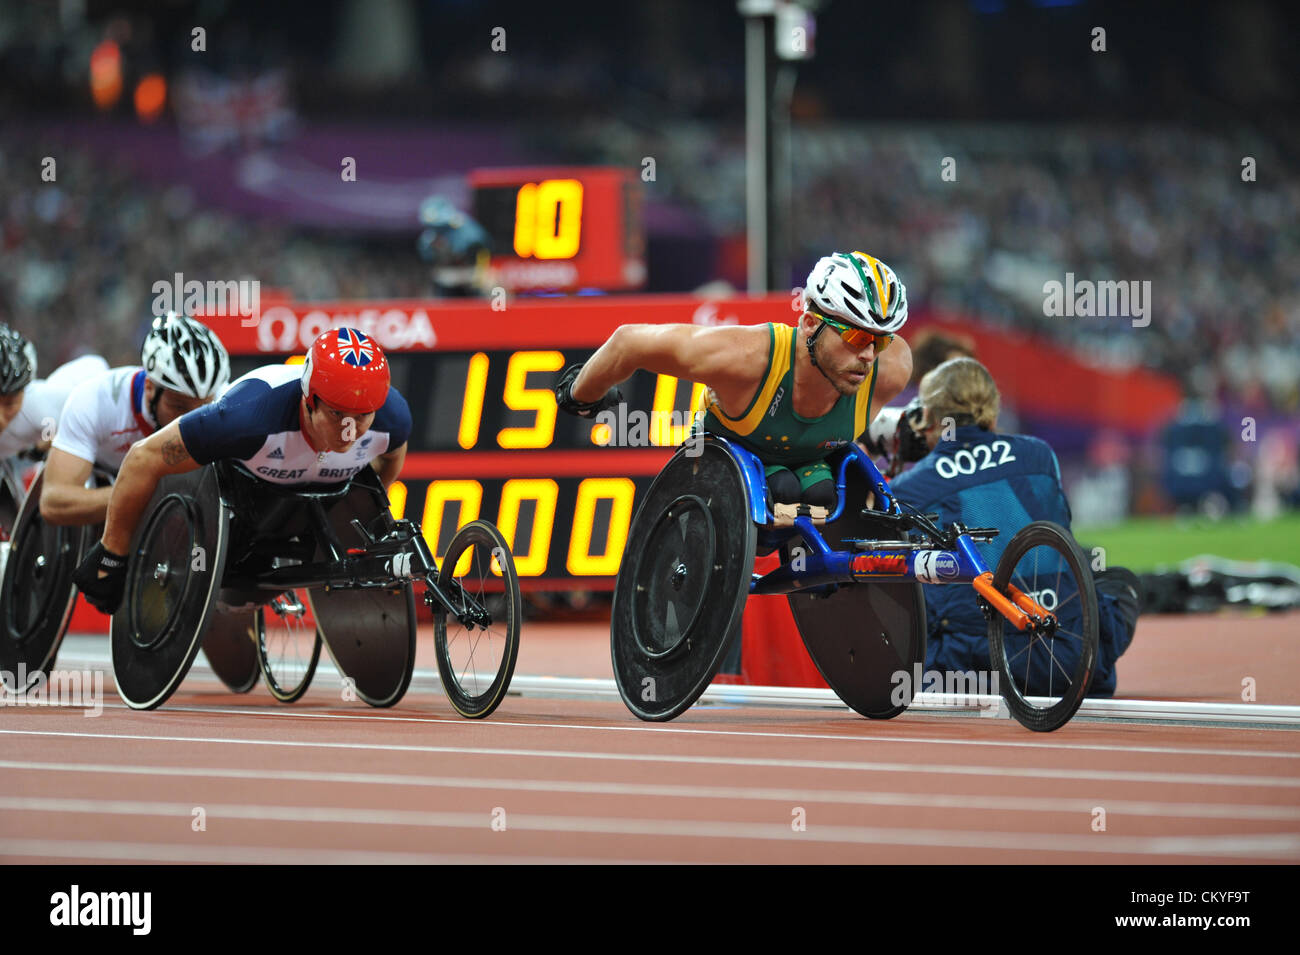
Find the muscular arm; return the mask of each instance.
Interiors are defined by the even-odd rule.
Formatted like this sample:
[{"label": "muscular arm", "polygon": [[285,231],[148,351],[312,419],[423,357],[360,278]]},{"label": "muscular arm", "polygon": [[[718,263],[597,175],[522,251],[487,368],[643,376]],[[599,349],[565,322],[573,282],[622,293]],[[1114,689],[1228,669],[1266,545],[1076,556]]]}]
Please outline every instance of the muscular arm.
[{"label": "muscular arm", "polygon": [[407,451],[407,443],[403,444],[397,448],[378,457],[370,463],[377,473],[385,489],[390,488],[393,482],[399,477]]},{"label": "muscular arm", "polygon": [[872,417],[895,397],[903,391],[911,377],[913,364],[910,348],[901,336],[897,336],[880,357],[872,403]]},{"label": "muscular arm", "polygon": [[179,418],[157,432],[132,446],[123,463],[112,491],[102,543],[112,553],[125,554],[130,546],[130,539],[159,481],[163,476],[197,470],[201,465],[191,457],[180,434]]},{"label": "muscular arm", "polygon": [[769,331],[765,325],[704,327],[686,324],[649,325],[636,324],[620,326],[586,364],[573,386],[572,395],[578,401],[596,401],[612,387],[640,369],[702,383],[712,388],[725,411],[739,411],[752,397],[767,367]]},{"label": "muscular arm", "polygon": [[55,449],[50,452],[46,463],[39,507],[42,518],[50,524],[79,526],[99,523],[104,520],[108,509],[112,488],[87,488],[85,484],[92,474],[92,462],[62,450]]}]

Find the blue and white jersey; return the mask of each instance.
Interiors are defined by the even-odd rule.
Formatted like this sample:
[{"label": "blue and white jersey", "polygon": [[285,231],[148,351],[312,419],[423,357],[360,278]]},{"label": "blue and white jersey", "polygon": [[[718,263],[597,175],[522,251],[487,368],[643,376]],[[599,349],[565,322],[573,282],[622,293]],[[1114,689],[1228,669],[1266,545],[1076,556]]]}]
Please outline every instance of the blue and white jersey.
[{"label": "blue and white jersey", "polygon": [[219,400],[179,418],[180,433],[190,455],[201,464],[230,459],[237,460],[265,481],[287,485],[340,482],[349,478],[378,457],[407,443],[412,420],[406,399],[391,386],[384,405],[377,411],[372,426],[344,452],[319,452],[312,448],[301,428],[300,412],[302,367],[298,365],[269,365],[252,371],[234,382]]}]

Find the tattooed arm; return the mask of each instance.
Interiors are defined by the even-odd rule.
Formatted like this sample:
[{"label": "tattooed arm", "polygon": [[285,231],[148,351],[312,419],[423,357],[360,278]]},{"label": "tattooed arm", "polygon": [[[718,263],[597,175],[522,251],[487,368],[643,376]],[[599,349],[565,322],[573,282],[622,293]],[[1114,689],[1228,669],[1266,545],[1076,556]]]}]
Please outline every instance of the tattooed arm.
[{"label": "tattooed arm", "polygon": [[198,469],[201,465],[192,458],[183,441],[177,419],[147,438],[133,445],[123,462],[109,502],[106,523],[102,541],[104,547],[115,554],[126,554],[130,545],[130,539],[161,478],[166,475],[182,473]]}]

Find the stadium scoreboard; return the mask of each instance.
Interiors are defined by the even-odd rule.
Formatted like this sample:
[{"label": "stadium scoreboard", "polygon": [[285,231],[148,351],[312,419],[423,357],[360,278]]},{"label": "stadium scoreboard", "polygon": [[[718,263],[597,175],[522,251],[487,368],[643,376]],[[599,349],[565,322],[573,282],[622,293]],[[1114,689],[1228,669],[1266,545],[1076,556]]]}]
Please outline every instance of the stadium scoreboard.
[{"label": "stadium scoreboard", "polygon": [[609,167],[527,167],[523,168],[474,170],[468,177],[472,195],[472,215],[486,231],[492,243],[491,266],[495,283],[514,291],[591,289],[607,291],[633,290],[643,286],[646,278],[644,226],[642,222],[640,182],[631,171]]},{"label": "stadium scoreboard", "polygon": [[685,296],[635,297],[542,299],[495,312],[486,304],[394,302],[272,306],[252,329],[236,319],[208,319],[231,351],[233,374],[240,375],[262,365],[298,359],[322,330],[348,324],[374,336],[389,357],[393,383],[411,406],[413,427],[401,479],[389,493],[393,513],[417,520],[436,555],[441,555],[457,528],[478,517],[495,522],[511,545],[524,589],[612,589],[637,501],[686,435],[690,412],[700,397],[700,385],[640,371],[622,387],[627,403],[613,427],[559,412],[552,390],[563,368],[586,359],[622,322],[677,321],[707,324],[789,320],[788,296],[705,303]]}]

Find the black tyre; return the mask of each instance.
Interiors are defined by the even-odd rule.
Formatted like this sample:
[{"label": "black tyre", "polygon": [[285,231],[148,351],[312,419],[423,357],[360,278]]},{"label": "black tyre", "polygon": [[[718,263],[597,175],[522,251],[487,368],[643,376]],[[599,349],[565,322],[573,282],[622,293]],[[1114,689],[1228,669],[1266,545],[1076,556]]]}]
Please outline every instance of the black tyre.
[{"label": "black tyre", "polygon": [[123,603],[112,618],[111,637],[115,682],[120,696],[132,709],[153,709],[163,704],[184,679],[200,649],[215,612],[228,541],[229,515],[218,495],[215,473],[209,468],[163,478],[133,538]]},{"label": "black tyre", "polygon": [[49,674],[64,635],[76,596],[73,578],[86,528],[50,525],[41,516],[38,508],[43,475],[35,481],[14,525],[0,589],[0,679],[13,692],[22,692],[41,674]]},{"label": "black tyre", "polygon": [[319,659],[322,643],[319,631],[306,623],[306,595],[287,590],[256,611],[256,625],[259,665],[268,688],[275,699],[284,703],[292,703],[301,698],[311,684]]},{"label": "black tyre", "polygon": [[741,620],[751,581],[757,530],[752,518],[750,493],[742,469],[726,442],[710,436],[697,451],[679,448],[638,503],[618,573],[611,610],[611,658],[616,685],[625,704],[639,720],[670,721],[688,710],[709,686],[730,648],[741,638]]},{"label": "black tyre", "polygon": [[1091,683],[1098,652],[1099,628],[1097,602],[1092,574],[1070,533],[1053,522],[1039,521],[1026,526],[1010,540],[999,561],[993,583],[998,592],[1009,597],[1009,584],[1035,599],[1052,616],[1052,620],[1020,632],[997,611],[991,612],[988,628],[991,660],[998,670],[1001,690],[1012,714],[1024,727],[1045,733],[1060,728],[1077,712]]},{"label": "black tyre", "polygon": [[[435,606],[435,634],[438,666],[443,686],[455,710],[466,718],[484,718],[494,711],[507,693],[518,655],[522,602],[513,556],[500,531],[488,521],[472,521],[460,529],[449,544],[439,570],[438,585],[453,603],[453,613]],[[491,618],[486,627],[463,619],[455,611],[460,601],[488,610]]]}]

